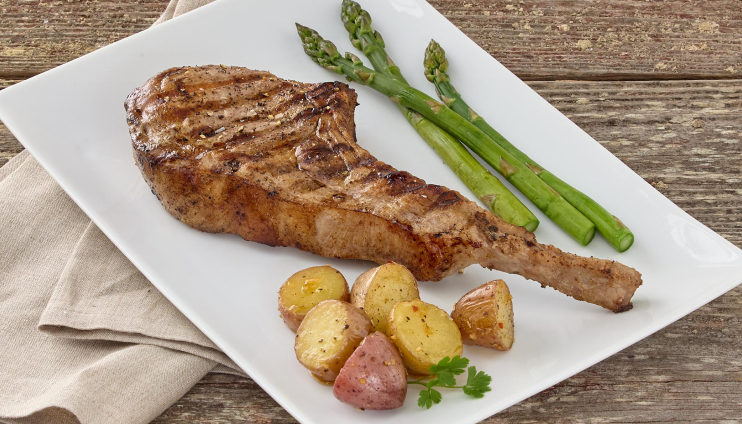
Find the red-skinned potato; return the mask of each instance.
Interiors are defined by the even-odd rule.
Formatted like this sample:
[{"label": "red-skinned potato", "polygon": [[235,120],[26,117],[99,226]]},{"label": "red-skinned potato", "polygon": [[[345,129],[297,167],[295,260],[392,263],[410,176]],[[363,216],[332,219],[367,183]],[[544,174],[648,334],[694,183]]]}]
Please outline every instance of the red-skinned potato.
[{"label": "red-skinned potato", "polygon": [[386,410],[398,408],[403,405],[407,390],[407,375],[402,358],[393,343],[382,332],[375,332],[365,338],[362,343],[345,363],[334,383],[333,393],[338,400],[358,408],[378,410]]}]

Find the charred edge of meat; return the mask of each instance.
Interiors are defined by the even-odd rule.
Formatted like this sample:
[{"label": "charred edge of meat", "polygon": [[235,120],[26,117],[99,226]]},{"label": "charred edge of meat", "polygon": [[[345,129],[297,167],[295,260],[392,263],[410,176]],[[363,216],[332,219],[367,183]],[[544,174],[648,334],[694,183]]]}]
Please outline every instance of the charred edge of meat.
[{"label": "charred edge of meat", "polygon": [[626,305],[613,309],[614,314],[615,313],[620,313],[628,311],[632,309],[633,309],[633,302],[632,304],[631,302]]}]

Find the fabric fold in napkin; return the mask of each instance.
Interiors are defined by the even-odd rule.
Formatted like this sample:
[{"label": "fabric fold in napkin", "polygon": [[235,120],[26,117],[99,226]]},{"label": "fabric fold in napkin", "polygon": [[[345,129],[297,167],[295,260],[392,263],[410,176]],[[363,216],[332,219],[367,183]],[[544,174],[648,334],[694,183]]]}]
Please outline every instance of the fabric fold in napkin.
[{"label": "fabric fold in napkin", "polygon": [[186,13],[214,1],[215,0],[171,0],[163,13],[153,25],[156,25]]},{"label": "fabric fold in napkin", "polygon": [[[211,371],[241,374],[240,369],[158,292],[74,203],[25,150],[0,169],[0,376],[0,423],[147,423],[159,415]],[[210,2],[205,0],[172,0],[158,23]]]},{"label": "fabric fold in napkin", "polygon": [[86,226],[65,267],[42,314],[38,325],[40,330],[59,337],[87,340],[106,340],[156,345],[197,355],[221,363],[239,373],[239,368],[171,304],[125,257],[92,222]]}]

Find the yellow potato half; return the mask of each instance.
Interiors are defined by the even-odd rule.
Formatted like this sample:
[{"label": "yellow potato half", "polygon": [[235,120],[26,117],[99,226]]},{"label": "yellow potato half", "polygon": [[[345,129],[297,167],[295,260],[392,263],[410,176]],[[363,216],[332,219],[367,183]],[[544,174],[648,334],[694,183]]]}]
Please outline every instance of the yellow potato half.
[{"label": "yellow potato half", "polygon": [[396,263],[391,262],[369,270],[358,277],[354,283],[350,295],[350,303],[363,310],[370,319],[376,331],[387,334],[387,320],[391,309],[399,302],[419,299],[418,285],[414,277],[407,268]]},{"label": "yellow potato half", "polygon": [[305,315],[314,307],[325,300],[336,300],[349,301],[348,285],[344,277],[338,270],[327,265],[313,267],[302,270],[292,275],[279,289],[278,308],[282,318],[292,331],[296,332]]},{"label": "yellow potato half", "polygon": [[326,300],[316,306],[308,312],[298,329],[295,341],[295,351],[298,361],[321,381],[333,382],[347,360],[368,334],[372,332],[373,327],[367,316],[357,308],[346,302],[335,300]]},{"label": "yellow potato half", "polygon": [[429,369],[431,365],[436,364],[445,357],[452,357],[463,354],[463,347],[460,331],[450,316],[444,311],[434,305],[417,300],[398,303],[389,313],[387,328],[390,334],[390,338],[399,350],[405,365],[411,373],[422,375],[430,375]]}]

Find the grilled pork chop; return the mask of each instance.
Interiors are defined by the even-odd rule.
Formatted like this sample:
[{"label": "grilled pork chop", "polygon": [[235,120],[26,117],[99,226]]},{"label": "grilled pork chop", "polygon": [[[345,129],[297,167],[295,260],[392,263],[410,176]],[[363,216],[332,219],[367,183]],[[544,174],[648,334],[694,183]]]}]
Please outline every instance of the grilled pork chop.
[{"label": "grilled pork chop", "polygon": [[195,229],[215,233],[235,233],[247,240],[274,246],[290,246],[328,257],[364,259],[380,263],[393,261],[406,265],[418,280],[439,280],[472,264],[521,275],[568,295],[618,312],[631,309],[631,297],[642,281],[639,272],[614,261],[580,257],[537,242],[532,233],[506,223],[453,190],[431,184],[379,161],[356,143],[354,116],[356,93],[342,82],[307,84],[279,79],[270,73],[235,67],[207,66],[168,69],[129,94],[125,106],[137,164],[149,186],[170,214]]}]

